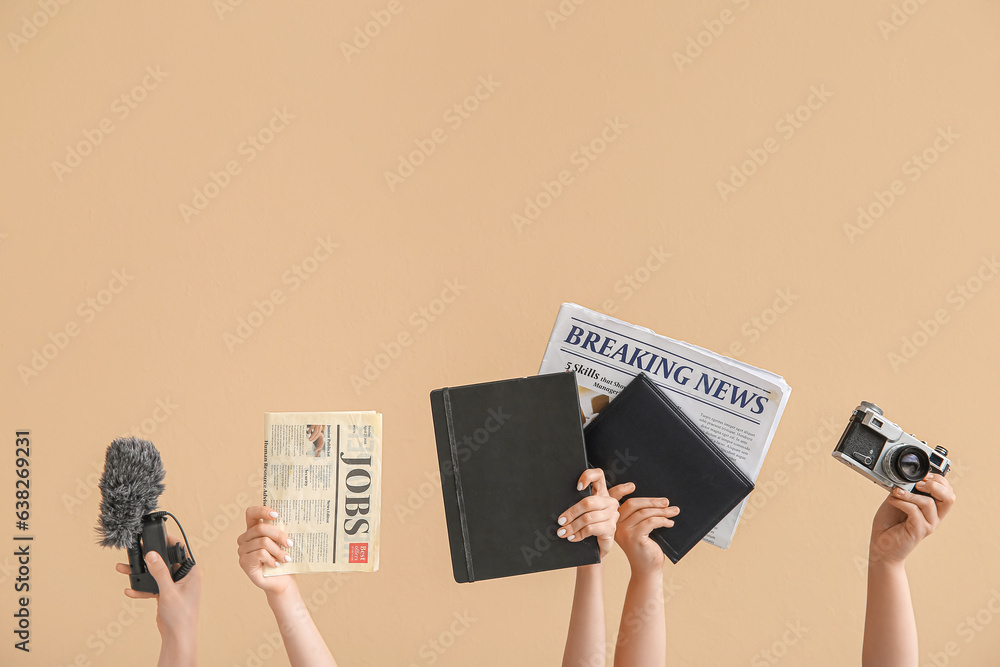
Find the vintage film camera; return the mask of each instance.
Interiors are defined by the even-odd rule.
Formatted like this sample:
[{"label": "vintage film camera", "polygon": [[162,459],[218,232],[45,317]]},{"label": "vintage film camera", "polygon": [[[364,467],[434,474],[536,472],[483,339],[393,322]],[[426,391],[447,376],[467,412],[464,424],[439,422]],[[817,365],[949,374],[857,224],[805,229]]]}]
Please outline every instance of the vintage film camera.
[{"label": "vintage film camera", "polygon": [[901,488],[908,492],[913,492],[914,484],[930,473],[946,475],[951,466],[947,449],[941,446],[932,448],[884,417],[881,409],[872,402],[862,401],[852,414],[848,425],[832,454],[834,458],[854,469],[885,489]]}]

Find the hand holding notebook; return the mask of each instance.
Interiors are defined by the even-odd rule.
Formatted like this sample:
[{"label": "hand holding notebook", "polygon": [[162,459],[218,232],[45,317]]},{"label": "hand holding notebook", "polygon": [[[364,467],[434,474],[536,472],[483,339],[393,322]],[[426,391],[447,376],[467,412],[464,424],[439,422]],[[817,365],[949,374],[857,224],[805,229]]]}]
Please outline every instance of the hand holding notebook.
[{"label": "hand holding notebook", "polygon": [[590,494],[577,484],[587,465],[575,377],[567,372],[434,390],[430,396],[454,577],[459,583],[597,563],[600,559],[597,542],[592,536],[572,542],[557,534],[561,514]]},{"label": "hand holding notebook", "polygon": [[639,374],[585,429],[588,459],[592,465],[603,468],[610,483],[630,481],[635,484],[634,498],[667,498],[684,512],[671,528],[658,528],[649,535],[675,564],[751,492],[753,484],[645,374]]},{"label": "hand holding notebook", "polygon": [[564,512],[558,519],[558,523],[561,527],[556,534],[572,542],[591,536],[597,537],[601,561],[609,554],[616,539],[616,531],[619,524],[619,499],[633,489],[635,485],[623,484],[608,491],[604,472],[596,467],[585,471],[578,482],[577,489],[590,488],[591,494]]},{"label": "hand holding notebook", "polygon": [[[658,543],[650,535],[653,530],[672,528],[675,524],[674,518],[681,512],[680,508],[672,505],[668,498],[657,498],[635,497],[621,502],[615,540],[626,555],[634,576],[641,573],[659,571],[664,565],[664,552]],[[633,492],[635,487],[632,483],[618,485],[627,488],[629,493]]]}]

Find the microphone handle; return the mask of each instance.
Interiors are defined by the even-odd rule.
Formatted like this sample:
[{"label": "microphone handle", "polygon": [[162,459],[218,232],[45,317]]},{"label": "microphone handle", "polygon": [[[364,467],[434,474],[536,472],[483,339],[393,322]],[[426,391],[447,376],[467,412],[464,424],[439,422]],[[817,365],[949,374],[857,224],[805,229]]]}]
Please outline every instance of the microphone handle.
[{"label": "microphone handle", "polygon": [[165,516],[151,519],[143,518],[141,538],[137,538],[137,543],[128,550],[129,563],[131,568],[130,583],[133,590],[155,594],[159,592],[157,583],[149,571],[143,558],[144,554],[150,551],[156,551],[160,556],[163,562],[170,566],[173,561],[168,556],[168,549],[165,525]]}]

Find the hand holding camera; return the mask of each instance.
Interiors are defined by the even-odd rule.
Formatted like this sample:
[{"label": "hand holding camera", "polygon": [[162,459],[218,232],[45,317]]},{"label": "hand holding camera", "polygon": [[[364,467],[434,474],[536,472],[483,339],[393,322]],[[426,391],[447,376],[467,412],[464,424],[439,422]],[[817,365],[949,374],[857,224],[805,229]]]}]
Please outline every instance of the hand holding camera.
[{"label": "hand holding camera", "polygon": [[870,549],[870,560],[880,560],[887,563],[902,562],[917,545],[921,541],[934,531],[953,506],[956,498],[954,491],[945,477],[931,473],[923,480],[914,485],[919,494],[904,491],[900,488],[894,489],[878,510],[873,520]]},{"label": "hand holding camera", "polygon": [[943,446],[931,447],[886,418],[880,407],[864,400],[853,412],[848,425],[832,454],[834,458],[857,471],[875,483],[891,492],[877,512],[873,521],[870,551],[871,560],[885,563],[902,562],[918,543],[933,532],[954,504],[955,494],[945,477],[952,465]]},{"label": "hand holding camera", "polygon": [[868,566],[868,589],[862,657],[862,666],[892,667],[918,664],[917,630],[904,563],[906,558],[920,542],[934,531],[953,506],[955,494],[945,476],[952,466],[944,446],[931,447],[884,417],[883,411],[875,404],[864,401],[853,411],[848,425],[832,453],[833,457],[890,492],[873,519]]}]

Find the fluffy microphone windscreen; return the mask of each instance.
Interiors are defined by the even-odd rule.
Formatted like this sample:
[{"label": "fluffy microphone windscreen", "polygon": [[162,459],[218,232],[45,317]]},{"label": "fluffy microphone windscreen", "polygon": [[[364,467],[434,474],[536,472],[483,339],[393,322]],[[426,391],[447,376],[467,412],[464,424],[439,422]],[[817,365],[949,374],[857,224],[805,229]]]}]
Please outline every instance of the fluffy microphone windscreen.
[{"label": "fluffy microphone windscreen", "polygon": [[151,442],[133,437],[125,437],[114,440],[107,449],[104,471],[99,483],[102,496],[99,521],[97,531],[100,536],[100,544],[105,547],[128,548],[134,546],[137,535],[141,532],[142,516],[156,510],[158,500],[164,489],[163,481],[165,474],[159,452]]}]

